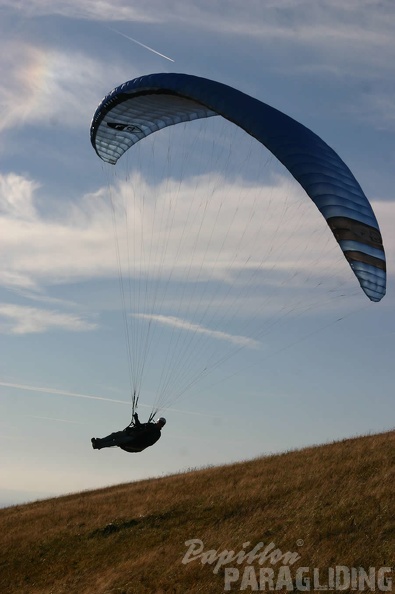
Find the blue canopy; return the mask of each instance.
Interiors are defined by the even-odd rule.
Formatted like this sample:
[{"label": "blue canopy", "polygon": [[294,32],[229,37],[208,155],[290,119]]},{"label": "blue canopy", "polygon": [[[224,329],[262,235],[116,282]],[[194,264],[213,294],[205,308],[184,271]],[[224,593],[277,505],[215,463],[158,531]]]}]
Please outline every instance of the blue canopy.
[{"label": "blue canopy", "polygon": [[122,84],[106,96],[95,112],[91,126],[91,142],[100,158],[113,165],[133,145],[155,131],[178,123],[220,115],[243,129],[269,149],[283,164],[300,184],[325,218],[366,295],[373,301],[380,301],[386,290],[386,270],[385,255],[379,227],[371,206],[360,186],[347,166],[333,150],[319,137],[306,127],[280,111],[231,87],[218,82],[190,75],[162,73],[144,76]]}]

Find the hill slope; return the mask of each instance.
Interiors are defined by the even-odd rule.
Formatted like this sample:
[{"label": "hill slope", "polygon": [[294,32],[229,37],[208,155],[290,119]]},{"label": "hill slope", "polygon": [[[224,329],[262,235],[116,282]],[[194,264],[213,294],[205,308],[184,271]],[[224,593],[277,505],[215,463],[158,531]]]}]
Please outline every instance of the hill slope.
[{"label": "hill slope", "polygon": [[[319,568],[320,585],[344,584],[344,591],[386,591],[394,591],[395,575],[378,568],[394,565],[395,521],[395,431],[262,458],[248,462],[133,483],[91,492],[82,493],[0,510],[0,590],[1,594],[98,593],[136,594],[171,593],[219,593],[224,591],[255,591],[261,584],[267,591],[283,585],[285,591],[301,591],[301,573],[296,584],[297,567],[312,568],[302,576],[313,578],[313,568]],[[184,542],[199,538],[206,556],[190,555],[188,564],[184,557],[189,547]],[[210,549],[222,553],[226,548],[240,554],[238,559],[220,564]],[[311,581],[307,591],[316,591],[317,586]],[[354,567],[354,570],[338,570],[336,566]],[[245,557],[257,545],[255,556]],[[375,573],[369,574],[369,567],[375,567]]]}]

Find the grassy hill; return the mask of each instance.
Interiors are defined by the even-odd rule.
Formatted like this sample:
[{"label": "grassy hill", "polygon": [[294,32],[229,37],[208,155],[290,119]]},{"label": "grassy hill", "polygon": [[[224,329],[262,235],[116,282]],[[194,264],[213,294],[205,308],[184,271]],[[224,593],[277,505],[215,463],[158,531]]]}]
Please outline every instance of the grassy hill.
[{"label": "grassy hill", "polygon": [[[260,585],[267,590],[300,591],[318,591],[318,585],[342,585],[344,591],[395,591],[395,574],[377,569],[394,565],[395,533],[395,432],[346,440],[226,466],[206,469],[47,500],[0,510],[0,593],[54,594],[115,593],[119,594],[216,593],[227,591],[256,591]],[[189,563],[182,562],[189,547],[184,542],[200,538],[203,556],[190,553]],[[226,549],[239,554],[236,560],[217,557]],[[318,582],[313,583],[313,568],[319,568]],[[300,571],[298,583],[295,578],[299,567],[309,568],[309,573]],[[301,579],[311,577],[310,585]]]}]

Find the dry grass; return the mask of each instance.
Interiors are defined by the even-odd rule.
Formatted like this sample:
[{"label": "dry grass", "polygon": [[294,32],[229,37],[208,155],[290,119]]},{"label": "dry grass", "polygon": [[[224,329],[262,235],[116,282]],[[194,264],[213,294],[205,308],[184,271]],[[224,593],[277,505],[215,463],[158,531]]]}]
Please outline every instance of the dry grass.
[{"label": "dry grass", "polygon": [[[395,522],[395,432],[357,438],[218,468],[212,468],[48,500],[0,510],[0,593],[111,594],[218,593],[224,591],[224,569],[214,575],[213,568],[196,560],[188,564],[180,563],[186,551],[185,540],[200,538],[206,550],[240,549],[247,540],[254,544],[274,542],[281,551],[297,551],[302,558],[292,567],[302,566],[326,568],[337,565],[369,567],[391,566],[394,562]],[[299,549],[296,543],[301,539],[305,542]],[[240,591],[240,581],[234,589]]]}]

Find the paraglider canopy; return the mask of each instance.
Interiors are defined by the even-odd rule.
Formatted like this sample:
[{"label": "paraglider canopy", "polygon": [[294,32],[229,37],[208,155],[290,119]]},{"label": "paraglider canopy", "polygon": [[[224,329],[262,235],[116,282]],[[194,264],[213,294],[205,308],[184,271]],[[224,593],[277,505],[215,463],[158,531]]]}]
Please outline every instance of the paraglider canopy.
[{"label": "paraglider canopy", "polygon": [[309,129],[280,111],[231,87],[218,82],[190,75],[162,73],[144,76],[127,82],[118,87],[105,97],[95,112],[91,127],[91,142],[100,158],[113,165],[131,147],[145,137],[163,128],[183,122],[220,115],[237,125],[268,148],[283,164],[304,189],[326,220],[366,295],[373,301],[380,301],[386,292],[386,269],[384,249],[378,223],[369,202],[356,179],[343,161],[325,142]]}]

